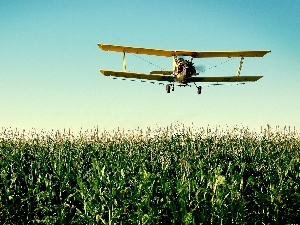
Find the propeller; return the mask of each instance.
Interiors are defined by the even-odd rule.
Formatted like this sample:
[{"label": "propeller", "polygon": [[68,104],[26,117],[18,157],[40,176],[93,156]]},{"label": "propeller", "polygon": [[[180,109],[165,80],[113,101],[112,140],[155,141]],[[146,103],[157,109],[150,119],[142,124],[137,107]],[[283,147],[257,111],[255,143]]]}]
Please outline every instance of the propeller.
[{"label": "propeller", "polygon": [[195,65],[195,68],[198,73],[204,73],[206,69],[207,68],[203,65]]},{"label": "propeller", "polygon": [[[178,60],[182,59],[191,63],[192,63],[192,64],[194,67],[196,71],[197,72],[193,75],[195,76],[200,74],[198,73],[203,73],[206,69],[206,67],[205,66],[200,64],[196,65],[192,62],[192,59],[191,59],[186,56],[178,56]],[[173,69],[174,71],[176,64],[175,59],[173,56]]]}]

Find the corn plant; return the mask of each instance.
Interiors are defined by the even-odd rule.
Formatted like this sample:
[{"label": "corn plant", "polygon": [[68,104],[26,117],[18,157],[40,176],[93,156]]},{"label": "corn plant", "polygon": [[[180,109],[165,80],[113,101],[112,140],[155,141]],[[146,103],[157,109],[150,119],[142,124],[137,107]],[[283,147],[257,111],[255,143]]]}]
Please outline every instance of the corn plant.
[{"label": "corn plant", "polygon": [[185,127],[181,124],[164,128],[128,131],[118,130],[111,132],[95,130],[83,131],[76,135],[68,131],[61,132],[55,131],[50,132],[20,131],[3,128],[0,134],[0,224],[10,224],[40,223],[45,224],[213,224],[274,224],[299,223],[300,213],[300,135],[296,131],[266,128],[257,133],[246,128],[223,129]]}]

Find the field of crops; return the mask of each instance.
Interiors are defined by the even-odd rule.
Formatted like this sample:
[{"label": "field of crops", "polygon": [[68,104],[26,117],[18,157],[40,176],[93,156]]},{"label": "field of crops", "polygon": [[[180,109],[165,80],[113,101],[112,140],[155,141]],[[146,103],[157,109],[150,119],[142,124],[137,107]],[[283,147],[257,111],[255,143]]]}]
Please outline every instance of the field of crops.
[{"label": "field of crops", "polygon": [[3,128],[0,133],[0,224],[23,224],[31,223],[54,224],[231,224],[283,224],[300,223],[300,135],[296,131],[285,129],[279,131],[275,129],[266,129],[256,133],[244,128],[236,128],[225,130],[206,128],[187,128],[183,126],[131,131],[100,132],[96,129],[91,131],[80,133],[76,136],[68,131],[62,132],[22,132]]}]

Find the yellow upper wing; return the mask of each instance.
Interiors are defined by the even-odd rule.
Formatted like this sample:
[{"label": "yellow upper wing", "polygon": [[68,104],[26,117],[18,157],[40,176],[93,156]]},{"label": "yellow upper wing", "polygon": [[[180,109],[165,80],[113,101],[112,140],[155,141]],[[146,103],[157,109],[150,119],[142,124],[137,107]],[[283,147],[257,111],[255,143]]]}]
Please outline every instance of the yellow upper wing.
[{"label": "yellow upper wing", "polygon": [[268,50],[264,50],[242,51],[194,51],[186,50],[188,51],[182,50],[167,50],[157,49],[145,48],[126,46],[115,45],[105,44],[98,44],[98,45],[102,50],[109,51],[122,52],[138,54],[143,54],[160,56],[171,57],[176,55],[177,56],[190,56],[194,58],[198,58],[221,57],[262,57],[266,54],[272,51]]},{"label": "yellow upper wing", "polygon": [[224,77],[193,77],[189,78],[189,82],[253,82],[258,80],[264,76],[226,76]]},{"label": "yellow upper wing", "polygon": [[162,81],[166,81],[173,82],[174,80],[174,76],[161,75],[155,74],[150,74],[136,73],[130,72],[114,71],[104,70],[100,70],[103,75],[108,76],[122,77],[126,78],[141,79],[151,80]]}]

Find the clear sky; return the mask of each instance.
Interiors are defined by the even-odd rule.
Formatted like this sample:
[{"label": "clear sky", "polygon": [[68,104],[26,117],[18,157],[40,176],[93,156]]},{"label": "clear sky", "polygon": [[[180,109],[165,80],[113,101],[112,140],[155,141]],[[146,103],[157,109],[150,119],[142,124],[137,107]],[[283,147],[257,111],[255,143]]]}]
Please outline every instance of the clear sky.
[{"label": "clear sky", "polygon": [[[16,1],[0,0],[0,127],[23,129],[28,130],[32,128],[50,130],[67,128],[73,130],[98,128],[103,129],[123,128],[128,129],[163,126],[177,123],[204,127],[211,126],[231,127],[242,126],[257,129],[261,126],[291,126],[300,129],[300,71],[299,67],[300,51],[300,0],[255,1],[251,0],[239,1],[232,0],[224,1],[185,1],[179,0],[121,1],[63,1],[59,0],[45,1]],[[260,81],[243,85],[203,86],[203,95],[198,95],[195,87],[175,87],[175,92],[167,94],[163,85],[117,80],[102,75],[98,69],[122,70],[122,54],[102,51],[98,48],[97,43],[103,43],[175,50],[269,50],[273,51],[262,58],[246,58],[240,75],[260,75],[264,76]],[[167,69],[172,69],[172,59],[165,57],[127,55],[127,70],[147,73],[152,70]],[[195,59],[195,63],[206,67],[206,71],[201,76],[216,76],[235,75],[240,59],[234,59],[226,63],[226,59]]]}]

